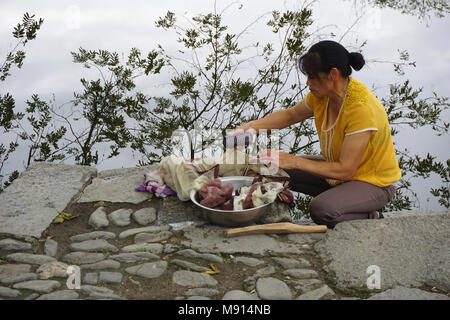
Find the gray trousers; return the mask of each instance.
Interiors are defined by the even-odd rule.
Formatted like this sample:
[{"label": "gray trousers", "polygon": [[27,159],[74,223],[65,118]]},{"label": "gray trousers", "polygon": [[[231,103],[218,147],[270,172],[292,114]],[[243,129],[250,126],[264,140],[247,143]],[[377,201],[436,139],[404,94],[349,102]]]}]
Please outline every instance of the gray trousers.
[{"label": "gray trousers", "polygon": [[[394,197],[396,189],[394,184],[383,188],[361,181],[348,181],[334,186],[330,186],[325,179],[297,169],[285,170],[291,176],[290,189],[293,191],[302,193],[315,197],[311,200],[309,209],[311,218],[316,224],[325,225],[331,229],[339,222],[358,219],[367,219],[376,218],[376,211],[383,207]],[[306,156],[305,154],[304,158],[317,161],[326,161],[322,156]]]}]

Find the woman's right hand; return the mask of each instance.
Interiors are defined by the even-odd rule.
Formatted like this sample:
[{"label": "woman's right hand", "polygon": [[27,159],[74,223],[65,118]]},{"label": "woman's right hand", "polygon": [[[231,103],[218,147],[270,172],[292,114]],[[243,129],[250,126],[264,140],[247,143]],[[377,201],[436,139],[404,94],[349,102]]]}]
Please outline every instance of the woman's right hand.
[{"label": "woman's right hand", "polygon": [[[232,136],[240,133],[244,133],[244,132],[249,130],[252,129],[253,125],[254,125],[252,120],[249,122],[244,124],[237,128],[226,134],[226,136]],[[253,132],[256,133],[256,132],[257,131]]]}]

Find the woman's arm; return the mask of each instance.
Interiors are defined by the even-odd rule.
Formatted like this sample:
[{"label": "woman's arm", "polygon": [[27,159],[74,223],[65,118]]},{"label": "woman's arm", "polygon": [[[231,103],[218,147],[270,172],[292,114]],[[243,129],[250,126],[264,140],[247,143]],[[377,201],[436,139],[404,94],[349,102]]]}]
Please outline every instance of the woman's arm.
[{"label": "woman's arm", "polygon": [[248,130],[251,128],[257,132],[262,129],[280,129],[285,128],[291,125],[305,120],[313,116],[312,110],[307,107],[306,103],[306,99],[303,99],[293,107],[286,109],[277,111],[270,114],[263,118],[256,120],[251,121],[241,126],[229,133],[229,135]]},{"label": "woman's arm", "polygon": [[[268,160],[272,162],[280,168],[285,169],[298,169],[325,178],[329,178],[346,181],[351,180],[359,166],[361,160],[369,142],[370,138],[376,131],[368,131],[344,137],[339,160],[334,162],[316,161],[311,160],[289,154],[290,153],[281,152],[270,155],[267,158],[267,153],[272,151],[262,151],[260,155],[260,160]],[[278,161],[276,158],[278,155]]]}]

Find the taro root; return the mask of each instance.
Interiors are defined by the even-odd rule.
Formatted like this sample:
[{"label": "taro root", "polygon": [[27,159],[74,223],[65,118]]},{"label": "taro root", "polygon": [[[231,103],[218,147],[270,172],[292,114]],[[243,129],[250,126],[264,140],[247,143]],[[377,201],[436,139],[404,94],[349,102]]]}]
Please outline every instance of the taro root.
[{"label": "taro root", "polygon": [[207,198],[208,194],[208,187],[215,187],[220,188],[221,186],[221,181],[218,179],[214,179],[203,184],[198,193],[201,197],[201,199]]},{"label": "taro root", "polygon": [[253,184],[252,184],[250,189],[244,201],[243,205],[243,209],[247,209],[252,208],[254,207],[252,197],[253,192],[254,192],[260,183],[255,183]]},{"label": "taro root", "polygon": [[222,205],[224,203],[232,197],[233,185],[230,183],[223,187],[220,184],[220,180],[216,179],[215,180],[208,182],[203,185],[199,191],[199,193],[203,199],[200,202],[201,205],[211,208]]},{"label": "taro root", "polygon": [[232,211],[234,208],[233,201],[234,203],[234,197],[231,197],[231,198],[221,205],[220,208],[222,210],[228,210]]}]

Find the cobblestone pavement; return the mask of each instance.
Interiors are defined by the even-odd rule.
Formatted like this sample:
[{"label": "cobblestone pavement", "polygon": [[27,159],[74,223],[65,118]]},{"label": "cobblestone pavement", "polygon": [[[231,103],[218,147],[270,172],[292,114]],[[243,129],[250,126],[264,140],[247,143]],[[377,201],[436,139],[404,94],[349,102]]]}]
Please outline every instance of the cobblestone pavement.
[{"label": "cobblestone pavement", "polygon": [[[127,208],[113,209],[106,205],[96,207],[93,212],[52,226],[42,234],[49,235],[40,239],[16,239],[4,236],[0,241],[0,297],[5,299],[218,299],[256,300],[261,299],[326,299],[341,298],[325,282],[320,263],[315,256],[312,245],[324,235],[320,234],[300,235],[257,235],[227,238],[222,233],[227,229],[196,220],[157,225],[158,211],[151,207],[136,209],[131,204]],[[84,207],[95,207],[96,203],[84,203]],[[74,270],[73,274],[67,273],[69,266]],[[77,289],[77,274],[80,282]]]}]

